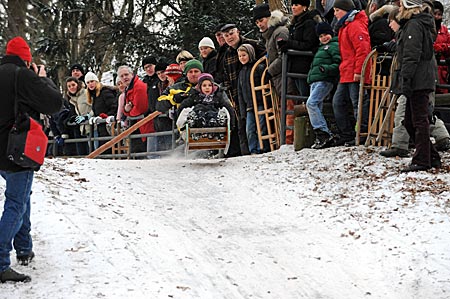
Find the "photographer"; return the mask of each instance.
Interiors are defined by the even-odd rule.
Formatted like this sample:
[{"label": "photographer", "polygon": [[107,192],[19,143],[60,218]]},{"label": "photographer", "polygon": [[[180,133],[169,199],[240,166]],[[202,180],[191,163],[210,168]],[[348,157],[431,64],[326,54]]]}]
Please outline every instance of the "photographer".
[{"label": "photographer", "polygon": [[32,249],[30,214],[30,199],[34,170],[22,167],[9,160],[7,156],[8,135],[15,121],[15,102],[17,97],[17,106],[20,111],[28,113],[30,117],[39,120],[39,113],[50,114],[58,111],[62,103],[62,96],[52,81],[46,77],[45,67],[31,63],[32,59],[30,48],[24,39],[20,37],[15,37],[8,42],[6,48],[6,54],[2,59],[0,65],[0,90],[2,90],[0,97],[3,107],[0,111],[0,174],[6,182],[5,199],[3,213],[0,220],[0,282],[27,282],[31,280],[29,276],[18,273],[10,267],[10,253],[13,243],[18,262],[23,265],[27,265],[34,256]]}]

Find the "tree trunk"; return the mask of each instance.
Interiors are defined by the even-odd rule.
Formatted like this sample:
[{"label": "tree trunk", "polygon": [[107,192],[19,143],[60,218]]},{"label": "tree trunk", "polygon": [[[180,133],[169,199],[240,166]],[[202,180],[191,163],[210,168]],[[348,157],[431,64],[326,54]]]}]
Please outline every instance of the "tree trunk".
[{"label": "tree trunk", "polygon": [[28,5],[27,0],[8,0],[8,30],[7,35],[11,38],[15,36],[20,36],[25,37],[26,29],[27,28],[26,23],[26,10]]}]

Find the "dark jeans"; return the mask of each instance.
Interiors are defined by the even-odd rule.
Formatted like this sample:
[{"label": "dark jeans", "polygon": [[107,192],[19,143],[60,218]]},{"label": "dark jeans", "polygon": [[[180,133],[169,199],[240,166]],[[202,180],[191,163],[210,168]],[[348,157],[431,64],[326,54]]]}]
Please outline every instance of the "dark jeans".
[{"label": "dark jeans", "polygon": [[441,158],[430,140],[429,105],[429,90],[414,91],[411,97],[407,99],[404,124],[409,135],[415,143],[415,151],[413,155],[411,163],[427,167],[431,167],[431,161],[438,160]]},{"label": "dark jeans", "polygon": [[34,175],[34,171],[9,172],[0,170],[0,174],[6,182],[5,197],[3,213],[0,220],[0,272],[6,270],[10,265],[10,253],[13,244],[17,255],[26,255],[30,253],[33,245],[30,233],[31,228],[30,215],[30,198],[33,179]]}]

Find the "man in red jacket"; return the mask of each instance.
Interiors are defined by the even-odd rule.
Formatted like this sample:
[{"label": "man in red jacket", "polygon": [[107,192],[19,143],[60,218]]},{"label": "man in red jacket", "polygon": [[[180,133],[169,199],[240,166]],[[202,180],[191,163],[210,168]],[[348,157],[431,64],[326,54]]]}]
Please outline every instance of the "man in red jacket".
[{"label": "man in red jacket", "polygon": [[[354,121],[348,112],[348,105],[350,100],[353,107],[353,115],[357,120],[358,112],[359,93],[363,61],[371,50],[370,38],[368,31],[368,18],[364,11],[355,10],[354,4],[352,0],[336,0],[334,4],[335,15],[338,21],[336,26],[338,29],[338,42],[342,61],[339,67],[340,75],[340,80],[333,98],[333,108],[334,114],[339,131],[339,137],[336,141],[336,145],[350,144],[354,144],[355,138],[355,132]],[[363,104],[363,116],[361,126],[361,131],[367,130],[367,112]],[[367,71],[363,83],[370,84],[370,73]]]},{"label": "man in red jacket", "polygon": [[[147,85],[138,78],[137,75],[134,75],[132,69],[128,66],[120,66],[118,69],[118,76],[126,87],[125,94],[125,100],[124,113],[126,116],[135,117],[142,115],[148,110],[148,106]],[[146,151],[145,143],[146,137],[141,139],[137,138],[135,139],[131,139],[131,152],[141,152]],[[132,134],[142,134],[155,132],[154,127],[153,120],[152,120],[141,127]]]}]

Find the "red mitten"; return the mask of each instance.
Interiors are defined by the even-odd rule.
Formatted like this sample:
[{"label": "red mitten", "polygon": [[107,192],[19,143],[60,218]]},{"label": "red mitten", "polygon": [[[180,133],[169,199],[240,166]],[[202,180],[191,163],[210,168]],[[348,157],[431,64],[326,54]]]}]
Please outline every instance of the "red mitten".
[{"label": "red mitten", "polygon": [[108,115],[104,113],[100,113],[99,116],[100,117],[103,119],[105,119],[109,116]]}]

